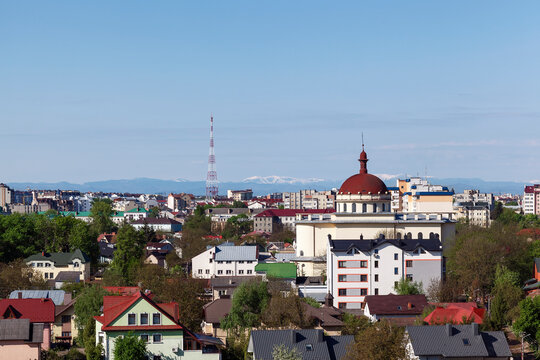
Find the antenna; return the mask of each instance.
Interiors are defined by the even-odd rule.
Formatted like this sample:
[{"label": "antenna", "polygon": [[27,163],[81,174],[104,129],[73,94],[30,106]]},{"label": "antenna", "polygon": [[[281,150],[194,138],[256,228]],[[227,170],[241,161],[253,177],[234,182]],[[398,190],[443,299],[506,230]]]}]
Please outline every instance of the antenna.
[{"label": "antenna", "polygon": [[362,151],[364,151],[364,142],[363,131],[361,136],[362,138]]},{"label": "antenna", "polygon": [[210,144],[209,148],[208,169],[206,183],[206,200],[210,201],[218,195],[218,186],[217,173],[215,165],[214,141],[213,124],[213,114],[211,114],[210,125]]}]

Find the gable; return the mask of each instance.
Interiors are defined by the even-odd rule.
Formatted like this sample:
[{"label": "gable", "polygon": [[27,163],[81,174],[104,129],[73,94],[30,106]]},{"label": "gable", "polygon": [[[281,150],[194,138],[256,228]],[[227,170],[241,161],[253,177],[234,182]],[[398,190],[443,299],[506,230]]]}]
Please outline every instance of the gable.
[{"label": "gable", "polygon": [[136,313],[137,323],[139,325],[140,314],[145,313],[149,314],[149,319],[151,319],[152,314],[159,312],[161,315],[161,325],[176,325],[172,320],[168,318],[167,314],[160,310],[155,307],[145,299],[141,297],[130,306],[107,326],[129,326],[128,319],[128,315],[132,313]]}]

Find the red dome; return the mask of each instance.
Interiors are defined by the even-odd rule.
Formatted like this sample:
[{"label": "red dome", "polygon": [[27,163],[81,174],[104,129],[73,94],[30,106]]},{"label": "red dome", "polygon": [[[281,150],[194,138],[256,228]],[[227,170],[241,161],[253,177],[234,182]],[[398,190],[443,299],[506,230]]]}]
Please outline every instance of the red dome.
[{"label": "red dome", "polygon": [[366,173],[360,173],[352,176],[347,179],[342,185],[339,191],[340,194],[359,194],[380,194],[378,193],[384,194],[388,191],[386,186],[382,180],[376,176]]},{"label": "red dome", "polygon": [[386,186],[383,181],[376,176],[367,173],[367,164],[368,160],[366,152],[363,149],[359,159],[361,166],[359,174],[354,175],[348,178],[342,185],[339,191],[340,194],[384,194],[388,191]]}]

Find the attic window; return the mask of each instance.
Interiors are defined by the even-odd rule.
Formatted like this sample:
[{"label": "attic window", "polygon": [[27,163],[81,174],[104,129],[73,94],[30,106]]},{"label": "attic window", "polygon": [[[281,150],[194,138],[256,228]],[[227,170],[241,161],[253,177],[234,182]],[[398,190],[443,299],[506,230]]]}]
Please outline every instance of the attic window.
[{"label": "attic window", "polygon": [[470,343],[468,338],[463,338],[462,340],[464,345],[466,346],[470,346]]},{"label": "attic window", "polygon": [[402,307],[401,306],[397,306],[398,311],[399,310],[402,310]]},{"label": "attic window", "polygon": [[313,351],[313,347],[312,344],[306,344],[306,351]]}]

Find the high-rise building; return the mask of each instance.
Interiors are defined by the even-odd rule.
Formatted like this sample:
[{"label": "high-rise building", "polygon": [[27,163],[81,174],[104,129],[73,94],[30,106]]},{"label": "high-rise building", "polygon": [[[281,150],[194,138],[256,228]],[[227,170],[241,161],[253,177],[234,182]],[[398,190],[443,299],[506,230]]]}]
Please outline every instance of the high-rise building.
[{"label": "high-rise building", "polygon": [[525,186],[524,190],[523,203],[523,210],[524,214],[533,214],[540,215],[540,184],[535,184],[530,186]]}]

